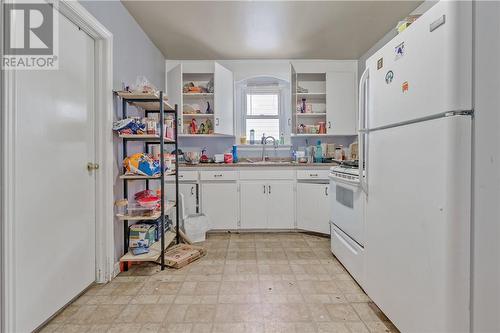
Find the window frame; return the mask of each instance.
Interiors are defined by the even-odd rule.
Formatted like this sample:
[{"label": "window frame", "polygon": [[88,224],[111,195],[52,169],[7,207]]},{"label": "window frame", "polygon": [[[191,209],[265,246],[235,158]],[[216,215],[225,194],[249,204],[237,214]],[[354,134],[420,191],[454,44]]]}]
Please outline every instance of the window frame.
[{"label": "window frame", "polygon": [[[284,133],[284,129],[285,125],[283,121],[284,121],[283,88],[278,85],[274,86],[269,86],[247,87],[243,88],[242,95],[242,103],[241,130],[241,135],[246,136],[247,130],[246,125],[247,119],[278,119],[279,126],[278,137],[274,138],[279,141],[281,133]],[[249,115],[247,108],[247,100],[248,96],[253,94],[266,95],[278,95],[278,115]],[[247,136],[247,145],[249,142],[250,138]],[[257,141],[261,139],[256,137],[255,140]]]}]

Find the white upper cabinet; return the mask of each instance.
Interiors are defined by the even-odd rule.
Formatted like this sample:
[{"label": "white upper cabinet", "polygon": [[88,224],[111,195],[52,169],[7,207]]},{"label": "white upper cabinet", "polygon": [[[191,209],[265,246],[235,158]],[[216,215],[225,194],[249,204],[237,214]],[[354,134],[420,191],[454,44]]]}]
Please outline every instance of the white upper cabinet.
[{"label": "white upper cabinet", "polygon": [[219,134],[234,135],[234,123],[233,118],[234,111],[233,104],[234,94],[233,96],[234,86],[233,73],[215,61],[214,74],[214,133]]},{"label": "white upper cabinet", "polygon": [[356,121],[357,115],[356,108],[357,102],[357,92],[356,88],[357,84],[356,71],[330,71],[326,73],[326,100],[327,122],[327,133],[333,135],[356,135],[357,129]]},{"label": "white upper cabinet", "polygon": [[[173,63],[167,73],[167,91],[170,104],[179,104],[177,123],[179,127],[179,134],[188,135],[213,134],[234,135],[233,96],[234,81],[232,72],[214,61],[199,60],[201,61],[182,61],[177,64]],[[188,89],[189,84],[195,87],[208,88],[209,84],[213,84],[213,90],[204,89],[200,91],[193,89]]]},{"label": "white upper cabinet", "polygon": [[178,105],[178,113],[177,124],[179,129],[179,133],[182,133],[182,107],[183,103],[182,98],[182,86],[183,82],[182,75],[182,64],[179,64],[171,69],[167,74],[167,93],[169,104],[173,106],[176,104]]}]

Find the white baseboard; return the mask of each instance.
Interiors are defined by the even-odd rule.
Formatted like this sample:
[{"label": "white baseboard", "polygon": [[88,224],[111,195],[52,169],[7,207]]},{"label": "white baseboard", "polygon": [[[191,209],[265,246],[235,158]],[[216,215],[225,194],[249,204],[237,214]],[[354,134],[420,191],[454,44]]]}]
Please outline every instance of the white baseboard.
[{"label": "white baseboard", "polygon": [[120,272],[120,262],[116,262],[114,265],[114,268],[113,273],[111,279],[115,278]]}]

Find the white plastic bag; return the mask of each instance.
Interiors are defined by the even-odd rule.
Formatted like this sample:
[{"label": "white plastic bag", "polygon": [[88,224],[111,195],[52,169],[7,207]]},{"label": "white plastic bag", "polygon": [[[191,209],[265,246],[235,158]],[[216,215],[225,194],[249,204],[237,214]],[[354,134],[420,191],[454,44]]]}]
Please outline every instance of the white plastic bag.
[{"label": "white plastic bag", "polygon": [[186,235],[192,242],[201,242],[206,240],[206,232],[208,231],[210,223],[209,219],[206,215],[202,214],[198,214],[194,215],[190,215],[184,218],[184,227]]}]

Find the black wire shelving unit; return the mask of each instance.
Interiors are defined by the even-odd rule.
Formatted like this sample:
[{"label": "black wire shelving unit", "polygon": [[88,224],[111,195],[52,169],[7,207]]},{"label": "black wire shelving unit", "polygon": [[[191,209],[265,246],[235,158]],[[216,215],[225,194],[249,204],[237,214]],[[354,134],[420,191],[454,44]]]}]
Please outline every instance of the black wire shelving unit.
[{"label": "black wire shelving unit", "polygon": [[[161,266],[161,270],[165,270],[164,254],[167,246],[173,241],[174,235],[171,231],[172,227],[172,223],[166,224],[166,219],[174,208],[176,212],[175,235],[176,244],[180,244],[179,221],[179,192],[178,169],[179,165],[178,144],[178,128],[177,124],[178,112],[178,105],[170,106],[164,99],[164,94],[161,90],[158,96],[151,94],[132,93],[124,91],[114,92],[121,99],[122,105],[122,115],[123,119],[128,118],[128,106],[131,105],[144,111],[146,117],[153,113],[159,113],[159,121],[160,125],[159,135],[121,135],[123,157],[128,156],[128,143],[132,141],[144,143],[144,150],[147,154],[149,146],[154,145],[160,145],[160,159],[161,175],[149,177],[147,176],[125,175],[125,169],[120,177],[123,181],[123,193],[124,199],[128,199],[128,181],[145,181],[145,187],[149,190],[151,181],[160,181],[160,212],[150,217],[134,217],[123,215],[117,215],[118,219],[123,222],[124,250],[124,254],[119,260],[124,264],[123,269],[128,271],[128,262],[153,262]],[[150,252],[142,255],[134,255],[129,251],[129,223],[147,220],[157,220],[160,219],[160,241],[155,243],[150,246]],[[165,173],[164,150],[167,145],[175,145],[175,171]],[[175,201],[166,205],[165,200],[165,177],[170,175],[175,175]],[[165,138],[164,128],[165,118],[166,115],[173,115],[174,138],[170,139]],[[168,239],[166,236],[168,232]]]}]

